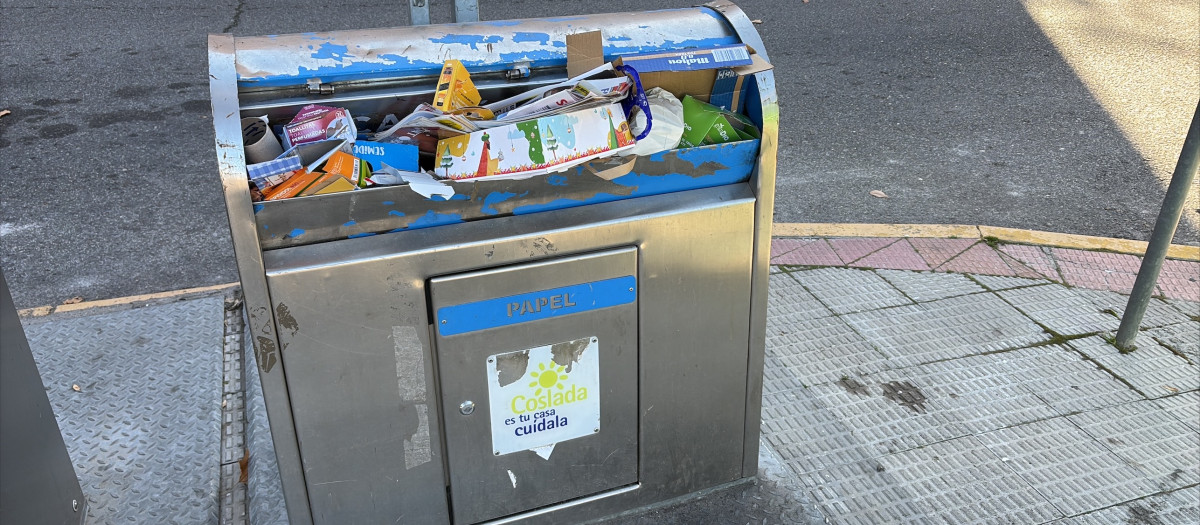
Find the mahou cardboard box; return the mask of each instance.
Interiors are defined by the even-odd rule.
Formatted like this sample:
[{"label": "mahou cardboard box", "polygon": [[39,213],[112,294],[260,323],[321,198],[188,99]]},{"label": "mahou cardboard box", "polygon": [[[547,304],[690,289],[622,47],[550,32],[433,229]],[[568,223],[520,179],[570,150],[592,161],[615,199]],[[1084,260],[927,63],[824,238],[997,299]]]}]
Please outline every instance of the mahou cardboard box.
[{"label": "mahou cardboard box", "polygon": [[437,175],[451,179],[468,179],[482,177],[501,178],[522,178],[561,170],[594,159],[608,156],[633,146],[635,142],[620,105],[616,103],[507,125],[455,137],[439,140],[435,158]]}]

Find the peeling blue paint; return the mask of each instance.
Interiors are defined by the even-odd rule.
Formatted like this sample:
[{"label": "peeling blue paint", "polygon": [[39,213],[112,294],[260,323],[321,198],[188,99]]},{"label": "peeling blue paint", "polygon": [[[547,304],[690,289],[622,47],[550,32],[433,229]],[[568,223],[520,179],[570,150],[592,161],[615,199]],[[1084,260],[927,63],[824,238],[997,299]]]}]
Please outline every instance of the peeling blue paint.
[{"label": "peeling blue paint", "polygon": [[429,210],[426,214],[409,224],[408,229],[415,229],[463,222],[462,214],[444,214]]},{"label": "peeling blue paint", "polygon": [[[616,36],[612,37],[609,37],[607,40],[611,42],[618,41],[632,41],[632,38],[627,36]],[[644,27],[646,26],[641,26]]]},{"label": "peeling blue paint", "polygon": [[568,186],[568,181],[566,177],[562,175],[555,174],[547,175],[547,183],[553,186],[558,186],[563,187]]},{"label": "peeling blue paint", "polygon": [[299,228],[296,228],[287,234],[289,237],[296,238],[302,236],[307,232],[303,229]]},{"label": "peeling blue paint", "polygon": [[401,217],[405,216],[405,213],[395,210],[390,210],[387,215],[397,216]]},{"label": "peeling blue paint", "polygon": [[465,201],[469,201],[470,199],[471,198],[467,195],[461,194],[454,194],[449,200]]},{"label": "peeling blue paint", "polygon": [[517,196],[515,193],[507,192],[493,192],[484,197],[481,209],[482,212],[489,215],[495,215],[501,213],[492,206]]},{"label": "peeling blue paint", "polygon": [[354,56],[348,53],[348,46],[334,44],[327,42],[321,45],[311,56],[318,59],[332,59],[341,61]]},{"label": "peeling blue paint", "polygon": [[504,21],[494,21],[482,22],[483,24],[492,26],[497,27],[506,27],[513,26],[522,25],[523,22],[518,20],[506,20]]},{"label": "peeling blue paint", "polygon": [[395,204],[394,201],[384,201],[383,200],[382,205],[388,206],[391,206]]},{"label": "peeling blue paint", "polygon": [[478,49],[478,45],[483,44],[494,44],[502,41],[502,37],[497,35],[484,36],[482,35],[470,35],[448,34],[441,38],[435,38],[429,39],[431,43],[440,44],[453,44],[470,45],[471,49]]},{"label": "peeling blue paint", "polygon": [[256,214],[261,211],[263,210],[264,206],[263,204],[255,204],[254,207],[254,213]]},{"label": "peeling blue paint", "polygon": [[516,32],[511,40],[515,43],[537,42],[543,45],[548,45],[550,37],[549,33],[527,32]]},{"label": "peeling blue paint", "polygon": [[358,223],[355,222],[357,221],[351,220],[341,225],[344,227],[348,227],[353,226]]}]

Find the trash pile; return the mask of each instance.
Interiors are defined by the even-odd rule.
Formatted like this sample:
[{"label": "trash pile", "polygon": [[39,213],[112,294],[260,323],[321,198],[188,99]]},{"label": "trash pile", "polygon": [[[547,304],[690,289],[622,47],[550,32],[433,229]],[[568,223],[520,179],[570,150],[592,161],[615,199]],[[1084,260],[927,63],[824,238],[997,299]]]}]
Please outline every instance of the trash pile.
[{"label": "trash pile", "polygon": [[759,138],[760,130],[742,113],[743,77],[772,67],[743,44],[672,52],[626,55],[560,82],[496,101],[487,101],[473,83],[468,69],[458,60],[445,60],[432,98],[401,119],[391,119],[374,131],[361,130],[348,109],[317,104],[304,106],[286,123],[270,122],[266,116],[242,118],[244,144],[252,200],[269,201],[437,179],[524,178],[560,171],[592,160],[615,155],[649,155],[676,148],[689,148]]}]

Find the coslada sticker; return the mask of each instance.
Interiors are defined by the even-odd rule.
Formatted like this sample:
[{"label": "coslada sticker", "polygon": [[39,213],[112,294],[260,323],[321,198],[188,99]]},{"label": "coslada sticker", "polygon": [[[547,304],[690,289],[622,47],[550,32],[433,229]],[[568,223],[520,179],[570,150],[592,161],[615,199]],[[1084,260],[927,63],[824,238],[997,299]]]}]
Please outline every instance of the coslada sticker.
[{"label": "coslada sticker", "polygon": [[544,447],[599,432],[600,426],[600,407],[598,339],[593,336],[534,348],[489,356],[487,364],[491,429],[494,454],[501,455]]}]

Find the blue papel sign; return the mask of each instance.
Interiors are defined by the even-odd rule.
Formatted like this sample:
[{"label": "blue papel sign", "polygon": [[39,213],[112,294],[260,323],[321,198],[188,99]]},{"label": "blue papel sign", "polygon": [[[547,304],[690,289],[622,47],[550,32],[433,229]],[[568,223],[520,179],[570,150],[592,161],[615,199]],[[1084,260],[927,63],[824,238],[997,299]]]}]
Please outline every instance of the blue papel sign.
[{"label": "blue papel sign", "polygon": [[437,312],[437,325],[441,336],[448,336],[594,310],[633,302],[637,298],[636,277],[632,275],[598,281],[439,308]]}]

